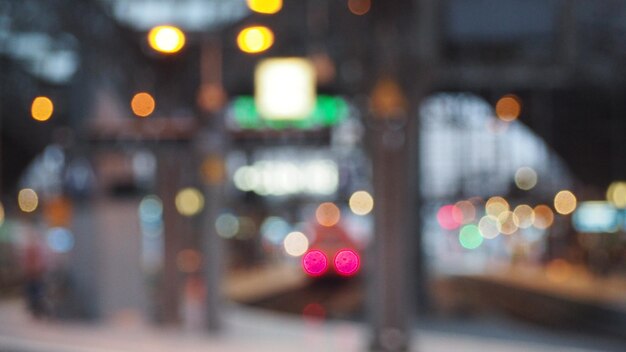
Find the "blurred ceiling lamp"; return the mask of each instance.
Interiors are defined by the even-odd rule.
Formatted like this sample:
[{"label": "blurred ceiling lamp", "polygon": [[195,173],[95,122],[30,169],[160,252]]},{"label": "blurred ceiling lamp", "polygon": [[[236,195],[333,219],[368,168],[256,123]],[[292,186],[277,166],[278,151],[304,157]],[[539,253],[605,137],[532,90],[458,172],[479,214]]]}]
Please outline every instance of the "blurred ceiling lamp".
[{"label": "blurred ceiling lamp", "polygon": [[612,183],[611,183],[607,190],[606,195],[606,199],[617,208],[626,208],[626,181],[617,181]]},{"label": "blurred ceiling lamp", "polygon": [[155,101],[153,97],[148,93],[144,92],[141,92],[134,95],[131,101],[131,108],[134,114],[140,117],[148,117],[154,111],[155,107]]},{"label": "blurred ceiling lamp", "polygon": [[239,48],[244,52],[254,54],[263,52],[270,48],[274,43],[274,34],[268,27],[262,26],[250,26],[252,27],[247,27],[240,31],[237,37],[237,43]]},{"label": "blurred ceiling lamp", "polygon": [[371,108],[377,117],[386,118],[396,118],[404,115],[407,109],[407,100],[402,90],[402,89],[396,81],[389,77],[380,78],[372,90],[370,102]]},{"label": "blurred ceiling lamp", "polygon": [[247,0],[247,4],[250,10],[258,13],[267,14],[274,14],[278,12],[282,9],[283,4],[283,0]]},{"label": "blurred ceiling lamp", "polygon": [[31,107],[31,114],[32,118],[36,120],[41,122],[46,121],[52,116],[54,109],[53,103],[48,97],[42,96],[37,96],[33,101]]},{"label": "blurred ceiling lamp", "polygon": [[509,122],[514,120],[518,118],[521,112],[521,106],[520,99],[514,95],[510,94],[502,97],[497,101],[495,108],[496,113],[497,117],[503,121]]},{"label": "blurred ceiling lamp", "polygon": [[348,8],[350,12],[356,15],[363,15],[369,12],[371,7],[371,0],[348,0]]},{"label": "blurred ceiling lamp", "polygon": [[255,103],[258,111],[263,118],[269,120],[299,120],[307,118],[313,111],[316,101],[316,80],[314,68],[309,60],[302,58],[281,58],[279,59],[267,59],[260,62],[257,66],[255,72]]},{"label": "blurred ceiling lamp", "polygon": [[151,29],[148,34],[148,41],[150,46],[156,51],[166,54],[173,54],[178,52],[185,46],[185,35],[179,28],[168,25],[164,25],[160,26],[157,26]]}]

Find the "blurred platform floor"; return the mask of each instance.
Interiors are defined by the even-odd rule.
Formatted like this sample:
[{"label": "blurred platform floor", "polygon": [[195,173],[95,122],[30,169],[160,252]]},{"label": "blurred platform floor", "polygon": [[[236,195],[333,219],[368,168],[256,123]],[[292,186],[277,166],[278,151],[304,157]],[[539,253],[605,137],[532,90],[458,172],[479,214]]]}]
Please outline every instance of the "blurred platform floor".
[{"label": "blurred platform floor", "polygon": [[[367,338],[366,326],[352,322],[332,321],[322,323],[302,320],[294,316],[284,315],[232,305],[225,308],[224,329],[221,334],[211,335],[201,332],[187,332],[176,329],[159,328],[136,323],[123,325],[105,324],[83,324],[76,322],[36,321],[27,314],[20,299],[0,302],[0,352],[152,352],[239,351],[243,352],[284,351],[312,352],[329,351],[364,351]],[[502,324],[484,325],[473,332],[463,324],[450,327],[448,322],[421,322],[414,331],[414,342],[411,351],[516,352],[520,351],[549,352],[619,351],[619,346],[592,347],[579,343],[577,336],[561,336],[556,339],[554,334],[544,331],[539,334],[516,327],[511,327],[507,334],[483,334],[486,325],[489,330],[504,330]]]}]

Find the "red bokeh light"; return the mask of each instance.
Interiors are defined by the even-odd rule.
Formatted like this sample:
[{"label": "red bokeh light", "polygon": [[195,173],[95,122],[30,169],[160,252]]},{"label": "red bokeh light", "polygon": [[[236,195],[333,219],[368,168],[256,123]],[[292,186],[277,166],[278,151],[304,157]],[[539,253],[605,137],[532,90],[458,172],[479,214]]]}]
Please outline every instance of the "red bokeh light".
[{"label": "red bokeh light", "polygon": [[437,219],[441,227],[448,230],[452,230],[456,229],[461,225],[463,217],[463,213],[461,209],[453,205],[443,205],[437,213]]},{"label": "red bokeh light", "polygon": [[304,255],[302,259],[302,265],[304,270],[308,275],[313,276],[319,276],[325,273],[328,268],[328,264],[326,256],[324,253],[318,250],[311,250]]},{"label": "red bokeh light", "polygon": [[340,251],[335,255],[334,262],[335,268],[338,274],[345,276],[351,276],[355,274],[359,270],[360,264],[360,260],[359,256],[354,250],[345,249]]}]

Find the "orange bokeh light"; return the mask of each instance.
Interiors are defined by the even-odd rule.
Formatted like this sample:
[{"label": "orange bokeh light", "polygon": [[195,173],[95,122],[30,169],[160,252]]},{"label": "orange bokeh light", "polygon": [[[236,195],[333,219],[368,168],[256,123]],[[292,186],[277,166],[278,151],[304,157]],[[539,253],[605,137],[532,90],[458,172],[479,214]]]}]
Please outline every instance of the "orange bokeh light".
[{"label": "orange bokeh light", "polygon": [[349,0],[348,3],[348,8],[350,12],[356,15],[363,15],[369,12],[371,8],[371,0]]},{"label": "orange bokeh light", "polygon": [[323,226],[330,227],[335,225],[339,222],[340,218],[340,211],[338,207],[334,204],[330,202],[326,202],[319,205],[316,211],[316,218],[319,224]]},{"label": "orange bokeh light", "polygon": [[33,101],[31,107],[31,114],[32,118],[36,120],[41,122],[46,121],[52,116],[54,110],[54,106],[52,102],[48,97],[42,96],[37,96]]},{"label": "orange bokeh light", "polygon": [[155,101],[153,97],[149,94],[145,92],[141,92],[136,94],[135,94],[131,101],[131,108],[134,114],[140,117],[147,117],[152,114],[155,108]]},{"label": "orange bokeh light", "polygon": [[497,101],[495,109],[497,117],[502,120],[508,122],[512,121],[518,118],[521,112],[521,105],[520,101],[518,97],[514,95],[505,95]]}]

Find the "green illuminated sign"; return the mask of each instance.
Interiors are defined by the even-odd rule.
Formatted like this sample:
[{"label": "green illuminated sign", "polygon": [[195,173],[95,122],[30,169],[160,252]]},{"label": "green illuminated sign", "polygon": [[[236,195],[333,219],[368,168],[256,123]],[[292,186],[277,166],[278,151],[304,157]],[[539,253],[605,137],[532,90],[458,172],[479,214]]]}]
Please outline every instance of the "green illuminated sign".
[{"label": "green illuminated sign", "polygon": [[233,103],[234,113],[234,119],[238,127],[242,129],[284,129],[288,128],[305,129],[333,126],[344,120],[347,116],[348,112],[348,105],[346,101],[339,97],[320,95],[317,98],[315,108],[309,116],[303,119],[295,120],[268,120],[260,116],[256,108],[253,96],[242,96],[235,98]]}]

